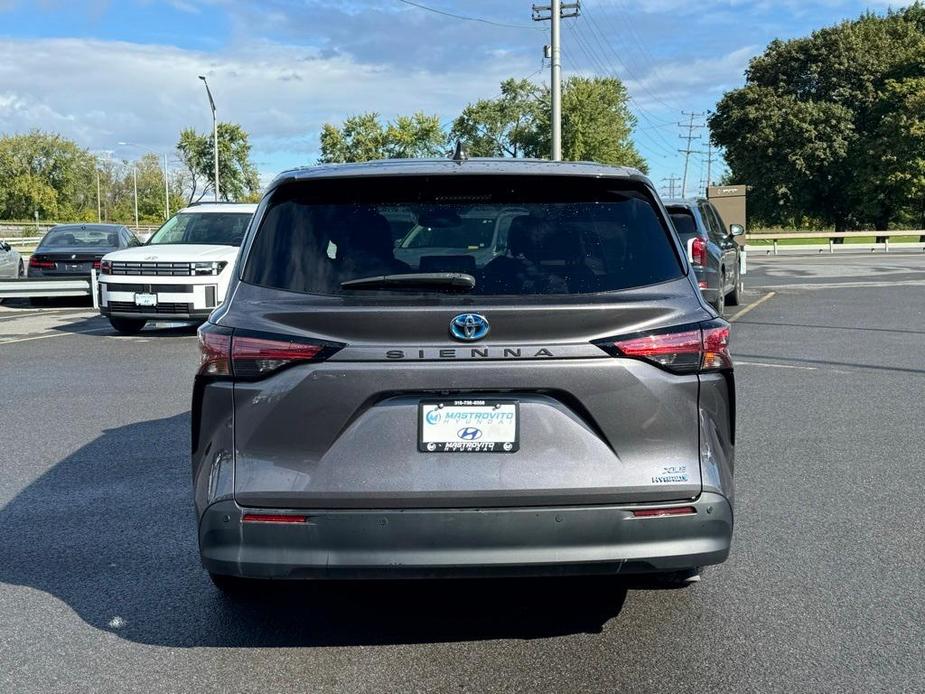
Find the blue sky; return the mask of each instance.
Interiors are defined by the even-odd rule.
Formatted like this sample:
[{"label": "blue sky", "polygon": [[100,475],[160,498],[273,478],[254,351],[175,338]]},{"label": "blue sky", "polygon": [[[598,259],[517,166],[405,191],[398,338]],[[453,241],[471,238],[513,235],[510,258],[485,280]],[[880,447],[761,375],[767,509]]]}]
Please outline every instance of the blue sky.
[{"label": "blue sky", "polygon": [[[93,150],[128,159],[148,150],[171,152],[182,127],[210,128],[211,118],[198,74],[208,75],[222,119],[239,122],[251,133],[254,157],[265,181],[284,168],[315,162],[320,125],[361,111],[377,111],[387,118],[421,109],[449,122],[467,102],[497,94],[499,80],[509,76],[547,81],[550,72],[542,66],[542,46],[548,42],[548,24],[530,21],[531,0],[414,0],[435,9],[510,26],[453,18],[396,0],[68,0],[0,0],[0,133],[21,132],[34,128],[61,132]],[[661,187],[663,178],[682,173],[681,111],[702,112],[712,108],[725,90],[741,85],[748,60],[775,38],[794,38],[869,10],[880,11],[903,3],[826,0],[698,0],[584,0],[582,17],[563,21],[563,73],[618,75],[627,85],[639,123],[633,138],[651,166],[650,177]],[[695,191],[705,175],[703,157],[695,154],[690,163],[689,192]]]}]

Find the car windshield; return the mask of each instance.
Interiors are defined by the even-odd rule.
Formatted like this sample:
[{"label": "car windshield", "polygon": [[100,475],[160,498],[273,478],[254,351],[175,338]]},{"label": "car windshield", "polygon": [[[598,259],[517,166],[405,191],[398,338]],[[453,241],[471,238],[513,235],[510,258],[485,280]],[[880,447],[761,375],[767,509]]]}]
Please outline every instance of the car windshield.
[{"label": "car windshield", "polygon": [[74,226],[53,228],[47,232],[41,243],[42,248],[66,247],[70,248],[81,247],[91,248],[110,247],[115,247],[119,245],[119,236],[116,228],[106,229],[107,228]]},{"label": "car windshield", "polygon": [[[544,177],[538,180],[511,176],[484,177],[359,179],[348,185],[334,179],[286,184],[275,191],[249,253],[243,279],[259,285],[320,294],[393,293],[449,293],[464,290],[477,295],[576,294],[617,290],[675,279],[681,275],[681,265],[673,248],[666,221],[661,216],[648,189],[632,182],[599,181],[565,177]],[[476,282],[440,282],[411,277],[404,283],[395,276],[454,272],[472,277]],[[415,226],[396,244],[389,218],[395,219],[400,211],[403,218],[415,219]],[[357,283],[352,281],[386,276],[388,281]]]},{"label": "car windshield", "polygon": [[150,238],[147,245],[176,244],[200,244],[240,246],[252,213],[230,212],[184,212],[176,215],[162,225]]}]

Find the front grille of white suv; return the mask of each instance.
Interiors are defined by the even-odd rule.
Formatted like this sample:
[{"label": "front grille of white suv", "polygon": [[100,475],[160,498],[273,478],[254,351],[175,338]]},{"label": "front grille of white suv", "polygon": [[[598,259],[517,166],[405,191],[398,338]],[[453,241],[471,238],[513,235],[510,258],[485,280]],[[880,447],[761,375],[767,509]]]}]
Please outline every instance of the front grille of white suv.
[{"label": "front grille of white suv", "polygon": [[181,276],[189,276],[193,274],[190,262],[137,262],[113,261],[111,265],[111,275],[120,275]]}]

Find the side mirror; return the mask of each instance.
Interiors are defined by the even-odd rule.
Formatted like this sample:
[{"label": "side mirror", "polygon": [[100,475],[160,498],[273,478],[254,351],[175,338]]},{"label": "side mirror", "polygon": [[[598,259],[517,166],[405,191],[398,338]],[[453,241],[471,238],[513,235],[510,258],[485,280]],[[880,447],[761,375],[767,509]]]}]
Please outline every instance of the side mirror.
[{"label": "side mirror", "polygon": [[0,250],[7,252],[11,250],[12,248],[7,242],[1,241],[0,242]]},{"label": "side mirror", "polygon": [[729,226],[730,230],[730,234],[734,237],[740,236],[745,234],[745,228],[741,225],[737,224],[733,224]]}]

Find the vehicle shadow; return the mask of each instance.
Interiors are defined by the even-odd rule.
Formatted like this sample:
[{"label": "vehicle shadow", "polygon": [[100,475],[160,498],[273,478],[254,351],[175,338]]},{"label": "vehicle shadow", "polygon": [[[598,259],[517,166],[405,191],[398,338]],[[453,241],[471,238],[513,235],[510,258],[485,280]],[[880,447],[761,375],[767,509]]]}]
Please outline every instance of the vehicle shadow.
[{"label": "vehicle shadow", "polygon": [[[77,333],[91,333],[106,336],[121,336],[110,324],[104,316],[98,314],[91,316],[86,316],[54,325],[52,329],[58,331]],[[143,330],[130,338],[153,338],[162,337],[195,336],[199,323],[176,322],[166,321],[149,321]]]},{"label": "vehicle shadow", "polygon": [[176,647],[217,646],[276,647],[411,643],[508,638],[530,639],[584,632],[597,632],[623,608],[627,586],[612,579],[516,579],[323,583],[268,583],[243,599],[228,599],[213,588],[198,559],[188,453],[189,412],[175,416],[113,428],[69,455],[0,508],[0,582],[36,588],[62,600],[88,624],[135,642]]}]

